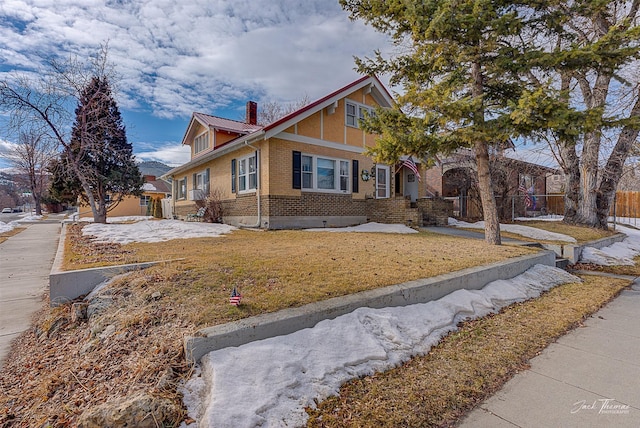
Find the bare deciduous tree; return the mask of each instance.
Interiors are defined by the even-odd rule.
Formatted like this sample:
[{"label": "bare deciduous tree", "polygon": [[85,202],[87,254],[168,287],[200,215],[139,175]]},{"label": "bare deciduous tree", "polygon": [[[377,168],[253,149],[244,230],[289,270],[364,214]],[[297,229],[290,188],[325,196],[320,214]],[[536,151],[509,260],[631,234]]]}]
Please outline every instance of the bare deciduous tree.
[{"label": "bare deciduous tree", "polygon": [[36,215],[42,215],[42,198],[45,193],[48,186],[48,174],[47,169],[51,161],[57,155],[56,144],[45,135],[39,134],[32,130],[28,130],[20,133],[18,138],[18,142],[11,147],[5,157],[15,169],[28,186],[34,200]]},{"label": "bare deciduous tree", "polygon": [[[9,129],[15,133],[25,128],[31,129],[43,138],[55,142],[65,155],[62,164],[66,173],[71,173],[69,180],[77,182],[96,222],[106,222],[106,192],[110,190],[104,188],[104,181],[95,181],[100,174],[88,160],[100,158],[106,161],[104,143],[114,135],[120,134],[120,126],[119,119],[114,121],[100,114],[100,110],[105,108],[105,101],[112,95],[103,93],[104,88],[110,88],[109,82],[114,78],[114,72],[107,60],[108,49],[105,44],[91,61],[85,62],[72,58],[65,62],[50,61],[49,68],[34,76],[26,74],[16,75],[11,78],[0,81],[0,109],[10,113]],[[115,186],[114,191],[122,196],[131,191],[124,186]],[[71,130],[74,106],[77,106],[75,117],[76,121],[73,136]],[[131,176],[135,175],[127,163],[127,169],[123,174]],[[96,85],[96,79],[100,82],[107,82],[107,85]],[[133,189],[134,193],[140,189]],[[89,93],[94,88],[93,93]]]},{"label": "bare deciduous tree", "polygon": [[258,112],[258,124],[265,125],[274,122],[290,113],[291,113],[309,104],[310,102],[308,95],[305,95],[296,101],[286,104],[274,101],[268,101],[262,104],[261,105]]}]

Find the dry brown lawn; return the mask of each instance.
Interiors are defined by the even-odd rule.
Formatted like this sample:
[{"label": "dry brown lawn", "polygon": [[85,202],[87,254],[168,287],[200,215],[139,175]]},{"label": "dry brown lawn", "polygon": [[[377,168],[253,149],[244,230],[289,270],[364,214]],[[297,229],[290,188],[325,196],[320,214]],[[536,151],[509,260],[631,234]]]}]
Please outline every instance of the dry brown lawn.
[{"label": "dry brown lawn", "polygon": [[[416,234],[346,233],[291,231],[274,231],[264,232],[241,230],[220,237],[169,241],[159,244],[130,244],[122,247],[114,244],[93,244],[89,238],[81,238],[78,227],[73,227],[68,232],[73,239],[67,242],[64,269],[75,269],[108,264],[130,263],[143,261],[183,259],[133,274],[146,280],[138,281],[138,287],[161,292],[184,308],[184,317],[199,326],[208,326],[285,308],[294,307],[329,298],[432,276],[532,253],[536,250],[512,246],[490,246],[479,240],[471,240],[421,232]],[[242,304],[239,308],[229,306],[228,301],[232,288],[237,287],[243,296]]]},{"label": "dry brown lawn", "polygon": [[0,234],[0,243],[4,242],[5,241],[10,237],[15,235],[25,230],[27,228],[23,227],[16,227],[10,231],[6,232]]},{"label": "dry brown lawn", "polygon": [[523,303],[511,305],[498,314],[462,324],[461,329],[445,338],[425,356],[415,358],[398,368],[349,382],[341,387],[338,396],[325,400],[315,410],[307,409],[310,416],[309,426],[330,427],[398,427],[402,426],[441,427],[453,426],[459,418],[498,389],[517,372],[528,368],[528,362],[550,343],[574,327],[620,292],[630,281],[588,276],[583,283],[566,284],[553,289],[539,298]]},{"label": "dry brown lawn", "polygon": [[[606,231],[589,227],[566,224],[560,221],[524,221],[516,223],[517,224],[532,227],[556,233],[564,234],[575,238],[578,243],[582,243],[599,239],[615,234],[616,232],[612,230]],[[552,243],[557,243],[557,241],[541,241],[511,233],[506,232],[501,235],[528,241],[534,241]]]},{"label": "dry brown lawn", "polygon": [[[177,384],[191,373],[182,353],[182,337],[193,334],[198,328],[341,295],[485,264],[536,251],[528,248],[486,245],[483,241],[428,234],[400,235],[290,231],[270,232],[238,231],[224,237],[169,241],[161,244],[133,244],[124,246],[93,243],[74,227],[68,230],[65,269],[153,260],[183,259],[132,273],[109,286],[113,304],[88,322],[72,322],[70,304],[50,311],[47,301],[31,329],[19,338],[0,376],[0,427],[58,426],[76,426],[78,417],[86,408],[143,391],[181,403]],[[447,426],[485,396],[496,390],[513,373],[526,367],[527,359],[617,294],[626,282],[590,278],[583,284],[570,284],[556,288],[539,299],[515,305],[494,316],[466,324],[460,331],[447,337],[426,356],[417,358],[394,370],[351,382],[342,387],[341,396],[321,403],[318,410],[311,412],[311,426]],[[227,304],[232,286],[239,286],[244,296],[243,305],[237,308]],[[164,426],[177,426],[185,415],[178,412]]]}]

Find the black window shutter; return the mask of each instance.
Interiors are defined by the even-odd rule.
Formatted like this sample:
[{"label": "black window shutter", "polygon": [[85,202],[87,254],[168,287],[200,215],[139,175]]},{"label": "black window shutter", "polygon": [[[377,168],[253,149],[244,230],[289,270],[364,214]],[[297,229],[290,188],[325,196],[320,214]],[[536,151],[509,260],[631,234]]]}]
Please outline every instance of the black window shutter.
[{"label": "black window shutter", "polygon": [[293,151],[293,172],[292,183],[293,189],[301,189],[301,152],[297,151]]},{"label": "black window shutter", "polygon": [[232,193],[236,193],[236,159],[232,159],[231,162],[231,189]]},{"label": "black window shutter", "polygon": [[206,168],[205,174],[204,187],[205,192],[208,193],[210,192],[210,168]]},{"label": "black window shutter", "polygon": [[353,161],[352,159],[352,193],[358,193],[359,191],[359,161],[354,159]]}]

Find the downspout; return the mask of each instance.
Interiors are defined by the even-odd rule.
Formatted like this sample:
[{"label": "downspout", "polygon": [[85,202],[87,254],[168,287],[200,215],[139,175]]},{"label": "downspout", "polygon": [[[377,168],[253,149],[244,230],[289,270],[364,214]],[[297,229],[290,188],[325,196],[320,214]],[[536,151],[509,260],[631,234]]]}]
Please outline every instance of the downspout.
[{"label": "downspout", "polygon": [[254,149],[256,153],[256,163],[257,171],[256,182],[257,214],[257,223],[254,225],[245,226],[247,227],[256,228],[261,228],[261,178],[261,167],[260,160],[261,162],[260,150],[247,141],[245,141],[245,145]]}]

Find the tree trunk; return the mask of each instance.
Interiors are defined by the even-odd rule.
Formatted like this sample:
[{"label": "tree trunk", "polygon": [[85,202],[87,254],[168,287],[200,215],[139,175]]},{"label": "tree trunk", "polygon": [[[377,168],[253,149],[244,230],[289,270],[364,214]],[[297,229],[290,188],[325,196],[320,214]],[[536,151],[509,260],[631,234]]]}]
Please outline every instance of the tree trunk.
[{"label": "tree trunk", "polygon": [[[476,141],[474,145],[478,175],[478,186],[482,203],[483,217],[485,224],[485,240],[488,244],[495,245],[501,245],[500,227],[495,196],[493,190],[488,148],[488,144],[483,141]],[[472,77],[473,79],[472,92],[472,98],[481,98],[483,95],[483,76],[480,63],[476,61],[472,65]],[[475,126],[480,127],[484,126],[484,111],[483,107],[479,107],[473,118]]]},{"label": "tree trunk", "polygon": [[580,168],[580,176],[581,180],[580,197],[578,209],[576,215],[576,222],[593,227],[597,225],[596,208],[596,201],[598,181],[598,164],[601,136],[599,132],[597,133],[590,133],[585,136],[585,141],[582,156],[582,160]]},{"label": "tree trunk", "polygon": [[485,224],[485,240],[489,245],[501,245],[500,227],[497,209],[491,178],[489,163],[489,159],[488,144],[480,142],[474,146],[478,173],[478,187],[480,192],[480,196],[482,204],[483,216]]},{"label": "tree trunk", "polygon": [[[623,167],[631,149],[639,134],[639,130],[629,126],[625,126],[621,132],[604,169],[600,186],[597,193],[596,204],[596,227],[607,230],[609,213],[614,199],[618,184],[623,172]],[[629,116],[631,118],[635,118],[640,117],[640,98],[638,98],[635,103]]]}]

